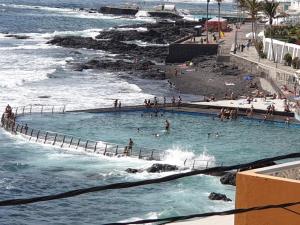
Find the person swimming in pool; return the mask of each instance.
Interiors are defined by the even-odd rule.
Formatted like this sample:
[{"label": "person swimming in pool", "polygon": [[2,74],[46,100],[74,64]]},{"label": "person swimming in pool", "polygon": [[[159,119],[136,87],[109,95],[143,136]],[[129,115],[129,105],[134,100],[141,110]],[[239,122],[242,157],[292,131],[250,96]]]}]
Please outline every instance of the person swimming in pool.
[{"label": "person swimming in pool", "polygon": [[165,130],[168,132],[170,129],[170,124],[168,120],[166,120],[165,123]]}]

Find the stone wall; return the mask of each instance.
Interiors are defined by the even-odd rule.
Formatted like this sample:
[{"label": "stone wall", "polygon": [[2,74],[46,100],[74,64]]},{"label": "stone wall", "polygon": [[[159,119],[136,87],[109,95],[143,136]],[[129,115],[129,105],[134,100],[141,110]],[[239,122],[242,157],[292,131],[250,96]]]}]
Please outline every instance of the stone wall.
[{"label": "stone wall", "polygon": [[291,90],[293,90],[295,79],[295,77],[293,73],[289,72],[263,64],[257,61],[252,61],[243,57],[239,56],[235,54],[231,54],[231,63],[235,64],[236,65],[242,70],[251,74],[267,79],[272,85],[275,90],[279,93],[281,92],[280,90],[280,86],[285,85]]},{"label": "stone wall", "polygon": [[196,57],[204,55],[216,55],[218,51],[218,45],[216,44],[187,44],[189,43],[184,44],[174,43],[169,46],[169,54],[167,57],[166,62],[169,63],[182,63],[190,60]]}]

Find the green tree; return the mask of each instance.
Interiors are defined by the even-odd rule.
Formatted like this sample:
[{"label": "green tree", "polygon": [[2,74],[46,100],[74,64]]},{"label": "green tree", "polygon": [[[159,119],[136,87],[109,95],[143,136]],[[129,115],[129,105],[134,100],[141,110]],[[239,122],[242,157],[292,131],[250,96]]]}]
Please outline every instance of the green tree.
[{"label": "green tree", "polygon": [[257,18],[258,12],[262,10],[262,2],[258,0],[241,0],[244,8],[249,12],[247,13],[251,16],[252,30],[252,39],[256,39],[257,35]]},{"label": "green tree", "polygon": [[276,17],[276,12],[279,5],[279,3],[273,0],[269,1],[270,0],[264,0],[264,2],[262,2],[262,9],[263,11],[269,19],[270,32],[271,46],[272,50],[272,54],[274,62],[276,61],[275,58],[273,42],[273,21]]}]

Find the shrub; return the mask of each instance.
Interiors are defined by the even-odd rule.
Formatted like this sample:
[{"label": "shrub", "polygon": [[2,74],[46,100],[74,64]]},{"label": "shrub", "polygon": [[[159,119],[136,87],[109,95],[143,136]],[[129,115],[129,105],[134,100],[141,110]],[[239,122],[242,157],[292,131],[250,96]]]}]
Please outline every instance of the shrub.
[{"label": "shrub", "polygon": [[292,61],[292,57],[290,53],[287,53],[284,55],[285,65],[291,66]]},{"label": "shrub", "polygon": [[295,69],[299,69],[299,65],[300,67],[299,63],[299,59],[300,58],[296,57],[292,60],[292,67]]},{"label": "shrub", "polygon": [[268,58],[267,57],[266,53],[261,52],[260,54],[260,58],[264,59]]}]

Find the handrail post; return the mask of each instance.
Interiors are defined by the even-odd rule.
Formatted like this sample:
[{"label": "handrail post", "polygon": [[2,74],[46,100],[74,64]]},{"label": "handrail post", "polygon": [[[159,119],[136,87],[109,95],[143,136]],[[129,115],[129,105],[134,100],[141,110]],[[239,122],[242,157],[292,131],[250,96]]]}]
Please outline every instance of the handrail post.
[{"label": "handrail post", "polygon": [[153,160],[153,154],[154,152],[153,149],[151,155],[150,160]]},{"label": "handrail post", "polygon": [[54,105],[52,108],[52,115],[54,112]]},{"label": "handrail post", "polygon": [[30,114],[32,114],[32,104],[30,107]]},{"label": "handrail post", "polygon": [[97,142],[95,143],[94,152],[96,152],[97,148]]},{"label": "handrail post", "polygon": [[69,144],[69,149],[71,146],[73,141],[73,137],[72,137]]},{"label": "handrail post", "polygon": [[47,140],[48,132],[46,132],[45,139],[44,140],[44,144],[45,144]]},{"label": "handrail post", "polygon": [[17,133],[19,125],[19,124],[17,124],[16,131]]},{"label": "handrail post", "polygon": [[196,160],[194,160],[192,169],[194,169],[195,163]]},{"label": "handrail post", "polygon": [[17,116],[18,108],[16,108],[15,112],[15,116]]},{"label": "handrail post", "polygon": [[56,132],[52,146],[53,145],[55,145],[57,137],[57,133]]},{"label": "handrail post", "polygon": [[107,144],[106,144],[103,155],[106,155],[107,148]]},{"label": "handrail post", "polygon": [[79,138],[76,149],[78,149],[81,139]]},{"label": "handrail post", "polygon": [[139,159],[141,159],[141,155],[142,149],[140,147],[139,155]]},{"label": "handrail post", "polygon": [[186,165],[187,157],[184,162],[184,167]]},{"label": "handrail post", "polygon": [[42,104],[41,110],[41,114],[43,114],[43,106]]},{"label": "handrail post", "polygon": [[23,130],[23,124],[21,127],[20,133],[22,134]]},{"label": "handrail post", "polygon": [[87,139],[85,146],[85,152],[87,149],[88,143],[89,141]]},{"label": "handrail post", "polygon": [[25,107],[24,105],[22,113],[24,117],[25,110]]},{"label": "handrail post", "polygon": [[26,126],[25,129],[25,135],[27,135],[28,131],[28,126]]},{"label": "handrail post", "polygon": [[63,140],[61,145],[61,149],[63,146],[65,141],[65,137],[66,137],[64,134]]},{"label": "handrail post", "polygon": [[39,137],[40,131],[40,129],[37,134],[36,142],[37,142]]},{"label": "handrail post", "polygon": [[31,132],[29,140],[30,141],[32,137],[34,129],[32,129]]},{"label": "handrail post", "polygon": [[206,168],[208,168],[208,165],[209,161],[207,161]]},{"label": "handrail post", "polygon": [[63,115],[65,112],[65,108],[66,106],[64,104],[63,109],[63,113],[62,111]]},{"label": "handrail post", "polygon": [[119,154],[118,153],[118,146],[117,144],[115,155]]}]

